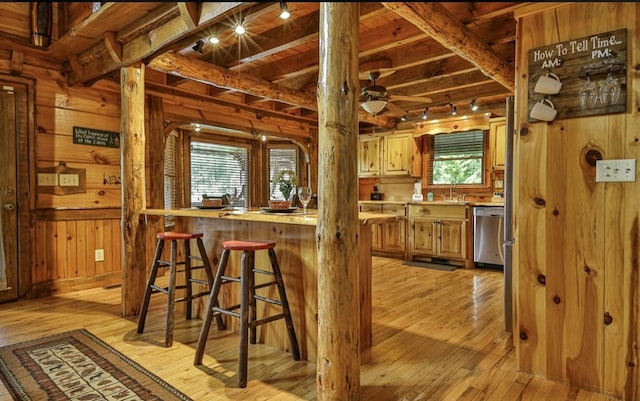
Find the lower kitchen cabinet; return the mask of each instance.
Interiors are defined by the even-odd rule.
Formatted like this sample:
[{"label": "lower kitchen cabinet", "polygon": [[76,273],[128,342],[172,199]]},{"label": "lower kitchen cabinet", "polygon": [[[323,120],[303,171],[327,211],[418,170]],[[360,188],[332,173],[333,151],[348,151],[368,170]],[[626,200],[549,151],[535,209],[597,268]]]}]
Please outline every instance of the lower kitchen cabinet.
[{"label": "lower kitchen cabinet", "polygon": [[404,259],[406,255],[406,204],[361,204],[359,209],[363,212],[389,214],[402,217],[399,221],[393,223],[375,224],[371,225],[372,233],[372,252],[374,255],[394,257]]},{"label": "lower kitchen cabinet", "polygon": [[459,265],[469,268],[473,266],[473,257],[471,221],[471,206],[464,204],[438,205],[421,204],[410,204],[409,209],[409,226],[408,230],[409,242],[409,259],[443,262],[455,265]]}]

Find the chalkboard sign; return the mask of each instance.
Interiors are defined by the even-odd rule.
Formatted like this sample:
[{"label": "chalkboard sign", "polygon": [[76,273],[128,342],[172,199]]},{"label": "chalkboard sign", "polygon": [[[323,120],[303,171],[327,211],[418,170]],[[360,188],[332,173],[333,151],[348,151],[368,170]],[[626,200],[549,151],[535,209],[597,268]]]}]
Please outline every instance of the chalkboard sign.
[{"label": "chalkboard sign", "polygon": [[[529,50],[528,57],[528,110],[529,122],[544,121],[625,112],[627,100],[627,76],[626,71],[627,57],[627,29],[620,29],[556,43]],[[542,109],[544,113],[536,113]]]},{"label": "chalkboard sign", "polygon": [[107,131],[89,128],[78,127],[74,126],[73,129],[73,144],[80,144],[105,147],[119,148],[120,142],[119,133],[117,132]]}]

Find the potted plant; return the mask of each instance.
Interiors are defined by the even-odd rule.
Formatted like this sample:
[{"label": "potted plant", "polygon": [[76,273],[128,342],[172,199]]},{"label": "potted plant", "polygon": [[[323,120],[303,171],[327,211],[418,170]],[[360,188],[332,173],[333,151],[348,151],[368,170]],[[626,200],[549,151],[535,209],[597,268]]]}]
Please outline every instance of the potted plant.
[{"label": "potted plant", "polygon": [[269,201],[269,208],[277,208],[288,209],[291,204],[291,197],[294,190],[298,183],[298,179],[294,171],[289,169],[282,169],[275,174],[273,178],[273,182],[277,185],[279,190],[284,197],[284,201],[272,200]]}]

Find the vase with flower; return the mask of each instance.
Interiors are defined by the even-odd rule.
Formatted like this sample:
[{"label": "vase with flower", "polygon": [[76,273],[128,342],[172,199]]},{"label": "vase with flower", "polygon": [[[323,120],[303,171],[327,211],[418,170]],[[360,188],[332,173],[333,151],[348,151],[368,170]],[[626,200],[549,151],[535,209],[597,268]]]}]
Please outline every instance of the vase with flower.
[{"label": "vase with flower", "polygon": [[277,187],[284,199],[283,200],[277,199],[273,199],[269,200],[269,207],[273,209],[287,209],[291,207],[291,197],[294,190],[298,183],[298,178],[294,171],[289,169],[281,169],[273,177],[274,188]]}]

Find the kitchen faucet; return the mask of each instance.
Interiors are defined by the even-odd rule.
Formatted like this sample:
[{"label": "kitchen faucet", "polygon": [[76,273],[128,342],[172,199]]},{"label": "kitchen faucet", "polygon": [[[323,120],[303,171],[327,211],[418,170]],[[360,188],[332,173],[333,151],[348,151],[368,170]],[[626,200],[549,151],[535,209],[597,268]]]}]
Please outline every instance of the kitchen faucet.
[{"label": "kitchen faucet", "polygon": [[453,188],[455,187],[456,183],[452,181],[450,185],[449,200],[452,201],[453,201]]}]

